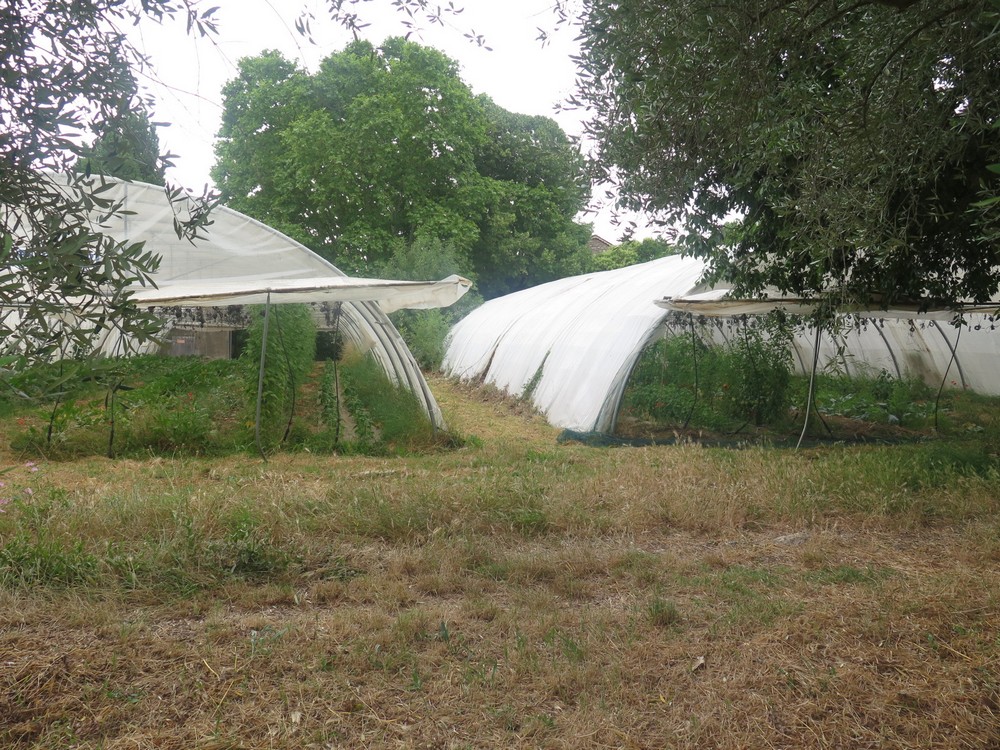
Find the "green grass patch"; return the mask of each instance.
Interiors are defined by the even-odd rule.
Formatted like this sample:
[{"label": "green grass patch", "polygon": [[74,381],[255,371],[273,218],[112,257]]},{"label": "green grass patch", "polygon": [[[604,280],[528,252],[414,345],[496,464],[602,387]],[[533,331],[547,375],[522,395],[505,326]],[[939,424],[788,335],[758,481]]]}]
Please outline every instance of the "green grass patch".
[{"label": "green grass patch", "polygon": [[677,625],[681,618],[680,613],[677,607],[673,602],[667,601],[659,597],[655,597],[647,604],[647,611],[651,624],[660,627],[672,627]]},{"label": "green grass patch", "polygon": [[67,587],[75,586],[88,587],[98,584],[102,579],[100,558],[86,550],[82,541],[66,542],[44,536],[22,535],[18,534],[0,546],[0,586],[7,588],[27,588],[36,586]]},{"label": "green grass patch", "polygon": [[893,570],[885,568],[875,568],[871,566],[867,566],[863,569],[848,565],[839,565],[831,567],[826,567],[810,572],[805,575],[806,580],[826,585],[877,585],[893,575]]}]

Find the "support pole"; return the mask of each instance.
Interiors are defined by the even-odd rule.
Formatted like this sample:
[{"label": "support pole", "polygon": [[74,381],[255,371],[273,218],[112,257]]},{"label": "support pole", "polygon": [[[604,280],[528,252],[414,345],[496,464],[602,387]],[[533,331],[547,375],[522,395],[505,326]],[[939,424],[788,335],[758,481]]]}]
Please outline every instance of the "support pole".
[{"label": "support pole", "polygon": [[255,442],[261,457],[267,462],[267,457],[261,442],[261,421],[263,390],[269,323],[271,298],[269,290],[265,304],[259,370],[257,395],[255,417]]}]

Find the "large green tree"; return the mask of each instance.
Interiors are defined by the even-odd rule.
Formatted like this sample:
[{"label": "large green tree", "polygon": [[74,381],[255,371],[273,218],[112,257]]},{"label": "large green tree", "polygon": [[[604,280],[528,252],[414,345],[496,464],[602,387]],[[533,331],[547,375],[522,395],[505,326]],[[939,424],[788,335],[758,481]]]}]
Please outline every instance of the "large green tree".
[{"label": "large green tree", "polygon": [[[731,278],[744,293],[757,293],[769,284],[791,293],[881,304],[917,299],[924,305],[988,300],[1000,286],[1000,246],[996,241],[1000,215],[982,202],[997,192],[996,174],[989,167],[1000,160],[1000,48],[995,0],[615,0],[588,0],[583,25],[581,100],[594,109],[588,128],[597,145],[596,163],[600,176],[615,179],[631,207],[665,211],[686,226],[688,247],[708,257],[716,275]],[[738,217],[736,232],[723,232],[724,223]]]},{"label": "large green tree", "polygon": [[666,256],[679,254],[682,250],[677,246],[669,243],[661,239],[647,238],[640,241],[630,240],[608,249],[592,257],[590,264],[590,271],[606,271],[646,262]]},{"label": "large green tree", "polygon": [[[0,384],[9,369],[56,358],[86,357],[110,330],[137,344],[158,332],[159,324],[132,304],[128,286],[148,282],[159,261],[139,243],[121,243],[102,233],[96,217],[120,211],[123,207],[107,199],[98,168],[90,175],[80,171],[62,186],[48,177],[47,171],[69,173],[85,154],[87,134],[122,132],[140,104],[135,74],[146,64],[122,30],[143,18],[185,17],[189,29],[212,30],[212,10],[200,11],[195,0],[102,0],[40,3],[16,0],[0,4]],[[206,220],[199,210],[190,230]]]},{"label": "large green tree", "polygon": [[227,204],[281,229],[349,272],[377,274],[401,247],[428,237],[449,244],[466,262],[465,272],[475,277],[484,296],[493,296],[581,269],[588,230],[573,222],[589,194],[578,151],[552,120],[508,113],[483,96],[475,97],[459,76],[456,64],[441,52],[397,38],[376,48],[363,40],[326,59],[315,74],[309,75],[274,51],[241,61],[239,76],[226,85],[222,127],[213,176]]},{"label": "large green tree", "polygon": [[155,127],[150,121],[145,109],[140,106],[127,114],[111,128],[99,133],[92,146],[85,148],[76,169],[87,174],[106,174],[124,180],[145,182],[165,186],[165,158],[161,154],[159,139]]}]

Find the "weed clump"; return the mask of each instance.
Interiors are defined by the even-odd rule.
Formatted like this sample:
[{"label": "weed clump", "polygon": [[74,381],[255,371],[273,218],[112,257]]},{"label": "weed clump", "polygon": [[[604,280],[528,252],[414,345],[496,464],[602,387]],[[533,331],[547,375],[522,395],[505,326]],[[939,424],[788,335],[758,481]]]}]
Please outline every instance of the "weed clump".
[{"label": "weed clump", "polygon": [[346,357],[339,367],[343,401],[353,423],[354,435],[341,441],[339,449],[345,452],[369,455],[382,455],[402,451],[406,452],[434,446],[436,438],[433,426],[423,411],[416,397],[411,392],[392,383],[378,364],[370,355]]}]

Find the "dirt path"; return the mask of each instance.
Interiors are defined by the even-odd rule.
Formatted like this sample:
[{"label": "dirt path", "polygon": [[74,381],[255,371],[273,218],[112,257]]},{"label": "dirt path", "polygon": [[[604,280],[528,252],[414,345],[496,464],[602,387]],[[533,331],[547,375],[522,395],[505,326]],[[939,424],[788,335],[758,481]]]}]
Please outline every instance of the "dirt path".
[{"label": "dirt path", "polygon": [[561,431],[547,423],[529,404],[510,397],[494,389],[483,388],[463,383],[438,375],[428,376],[428,382],[438,402],[449,428],[464,436],[475,436],[487,443],[528,443],[541,447],[551,447]]}]

